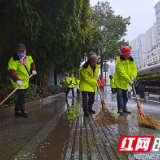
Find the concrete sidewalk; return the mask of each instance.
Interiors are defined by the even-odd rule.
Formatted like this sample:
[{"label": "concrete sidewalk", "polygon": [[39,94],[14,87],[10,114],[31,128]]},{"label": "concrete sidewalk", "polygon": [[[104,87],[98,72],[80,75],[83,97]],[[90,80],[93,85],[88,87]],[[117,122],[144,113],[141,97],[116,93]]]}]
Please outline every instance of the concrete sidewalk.
[{"label": "concrete sidewalk", "polygon": [[[117,153],[117,148],[120,136],[127,136],[131,135],[136,136],[147,136],[152,135],[155,137],[160,137],[160,130],[158,129],[143,128],[138,126],[137,123],[138,114],[135,100],[130,99],[128,103],[128,109],[132,111],[132,114],[124,114],[119,117],[125,120],[126,124],[116,125],[106,125],[98,124],[93,122],[96,114],[85,117],[83,116],[82,107],[82,102],[81,97],[76,97],[72,98],[70,94],[66,101],[64,93],[55,96],[49,97],[41,101],[36,101],[28,104],[27,109],[30,118],[26,119],[21,118],[15,119],[13,116],[13,107],[0,110],[1,123],[0,128],[0,152],[1,150],[0,159],[5,160],[29,160],[33,159],[42,160],[131,160],[135,159],[133,153]],[[103,94],[103,95],[107,108],[118,118],[117,110],[116,95],[112,95],[109,91]],[[147,103],[142,102],[142,106],[145,113],[152,117],[156,118],[160,120],[159,113],[159,105],[154,103]],[[96,92],[94,107],[97,114],[101,109],[101,101],[99,96]],[[67,120],[70,108],[75,108],[77,117],[72,121]],[[160,152],[154,152],[154,154],[158,154]]]}]

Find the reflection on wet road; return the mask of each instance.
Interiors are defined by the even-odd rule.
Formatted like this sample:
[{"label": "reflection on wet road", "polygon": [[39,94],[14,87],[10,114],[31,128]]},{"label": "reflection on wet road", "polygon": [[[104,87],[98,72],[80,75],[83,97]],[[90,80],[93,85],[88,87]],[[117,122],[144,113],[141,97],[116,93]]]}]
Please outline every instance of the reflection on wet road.
[{"label": "reflection on wet road", "polygon": [[[20,159],[29,160],[35,159],[40,160],[132,160],[134,155],[131,153],[117,153],[117,147],[120,136],[129,135],[141,136],[144,135],[152,135],[160,138],[160,130],[158,129],[143,128],[138,126],[137,123],[138,114],[135,99],[130,99],[127,106],[132,112],[131,114],[127,114],[119,115],[117,112],[116,95],[113,95],[109,92],[104,92],[103,96],[107,107],[115,116],[125,120],[125,124],[117,125],[106,125],[94,123],[93,120],[96,115],[91,114],[88,118],[83,116],[82,107],[82,102],[81,97],[77,97],[71,98],[71,93],[66,100],[63,93],[54,97],[49,97],[29,108],[29,119],[16,119],[12,116],[10,111],[5,111],[1,114],[0,139],[1,141],[0,146],[0,150],[3,151],[0,155],[0,159],[7,160],[22,160]],[[148,103],[141,102],[144,112],[151,117],[156,118],[160,120],[159,111],[159,104],[150,102]],[[97,114],[101,109],[101,103],[99,94],[96,92],[94,108]],[[154,152],[155,155],[160,152]]]}]

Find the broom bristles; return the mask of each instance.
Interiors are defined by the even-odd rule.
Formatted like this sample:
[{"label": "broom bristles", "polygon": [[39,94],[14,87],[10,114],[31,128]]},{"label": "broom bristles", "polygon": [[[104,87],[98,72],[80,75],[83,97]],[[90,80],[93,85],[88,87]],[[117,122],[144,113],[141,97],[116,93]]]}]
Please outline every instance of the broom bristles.
[{"label": "broom bristles", "polygon": [[114,124],[123,124],[124,122],[124,120],[116,118],[117,117],[113,116],[115,115],[110,112],[109,111],[106,106],[103,100],[102,102],[102,109],[96,117],[94,121],[95,122],[99,123],[100,124],[105,124],[109,125]]},{"label": "broom bristles", "polygon": [[139,115],[138,124],[142,126],[148,126],[146,127],[156,128],[160,127],[160,121],[156,119],[146,116],[147,115],[144,116],[140,114]]},{"label": "broom bristles", "polygon": [[143,111],[141,105],[139,101],[138,100],[137,105],[139,112],[138,124],[141,126],[151,127],[152,128],[156,128],[160,127],[160,121],[156,119],[146,116]]}]

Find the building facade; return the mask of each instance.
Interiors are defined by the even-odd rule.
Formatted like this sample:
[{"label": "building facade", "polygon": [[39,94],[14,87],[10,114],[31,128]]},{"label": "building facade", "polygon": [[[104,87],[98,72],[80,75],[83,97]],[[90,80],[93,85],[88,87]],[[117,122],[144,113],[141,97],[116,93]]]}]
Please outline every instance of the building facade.
[{"label": "building facade", "polygon": [[141,58],[141,50],[139,49],[132,49],[131,52],[131,56],[134,58],[137,68],[140,68],[141,64],[142,65],[141,61],[142,63]]},{"label": "building facade", "polygon": [[[147,48],[146,39],[147,35],[145,34],[140,34],[137,38],[129,43],[132,48],[133,49],[137,50],[138,48],[141,52],[141,61],[142,61],[142,60],[147,58]],[[141,63],[143,62],[141,62],[139,62]]]},{"label": "building facade", "polygon": [[139,49],[141,53],[141,57],[140,61],[142,61],[139,63],[143,64],[143,62],[147,57],[148,50],[149,51],[151,50],[153,45],[156,43],[157,37],[157,25],[155,22],[152,27],[143,34],[140,34],[136,39],[129,42],[129,43],[133,50],[134,49]]},{"label": "building facade", "polygon": [[157,30],[156,43],[155,41],[154,46],[153,44],[151,48],[147,53],[147,58],[144,60],[143,65],[145,67],[146,67],[153,64],[159,63],[160,57],[160,1],[158,2],[157,3],[154,8],[155,8],[156,20],[156,26]]},{"label": "building facade", "polygon": [[152,56],[159,53],[159,49],[158,49],[160,45],[160,0],[155,6],[156,21],[151,28],[147,30],[144,34],[140,34],[136,39],[129,42],[129,43],[133,50],[134,49],[140,49],[141,51],[141,62],[139,62],[143,65],[139,67],[144,67],[147,63],[152,61],[153,63],[153,59],[159,59],[158,56],[153,56],[155,57],[151,58]]}]

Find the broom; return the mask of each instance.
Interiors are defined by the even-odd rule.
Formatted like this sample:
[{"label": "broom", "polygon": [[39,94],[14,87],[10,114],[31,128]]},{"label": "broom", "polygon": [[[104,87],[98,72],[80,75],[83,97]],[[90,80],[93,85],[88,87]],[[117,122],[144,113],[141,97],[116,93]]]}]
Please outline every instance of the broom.
[{"label": "broom", "polygon": [[137,97],[135,89],[134,84],[132,86],[135,96],[136,96],[137,106],[139,113],[138,123],[140,126],[144,126],[154,128],[160,127],[160,121],[156,119],[146,116],[143,111],[140,103]]},{"label": "broom", "polygon": [[102,107],[102,109],[95,118],[94,122],[96,122],[100,124],[100,123],[109,125],[112,124],[122,124],[125,122],[121,119],[115,118],[114,114],[112,113],[108,110],[102,97],[101,91],[100,90],[98,84],[97,85],[99,94],[100,94],[101,101]]},{"label": "broom", "polygon": [[[17,89],[21,88],[19,86],[13,90],[1,103],[0,104],[1,105],[14,93],[18,90]],[[27,79],[23,81],[24,84],[27,80],[33,76],[33,74],[31,74]]]}]

